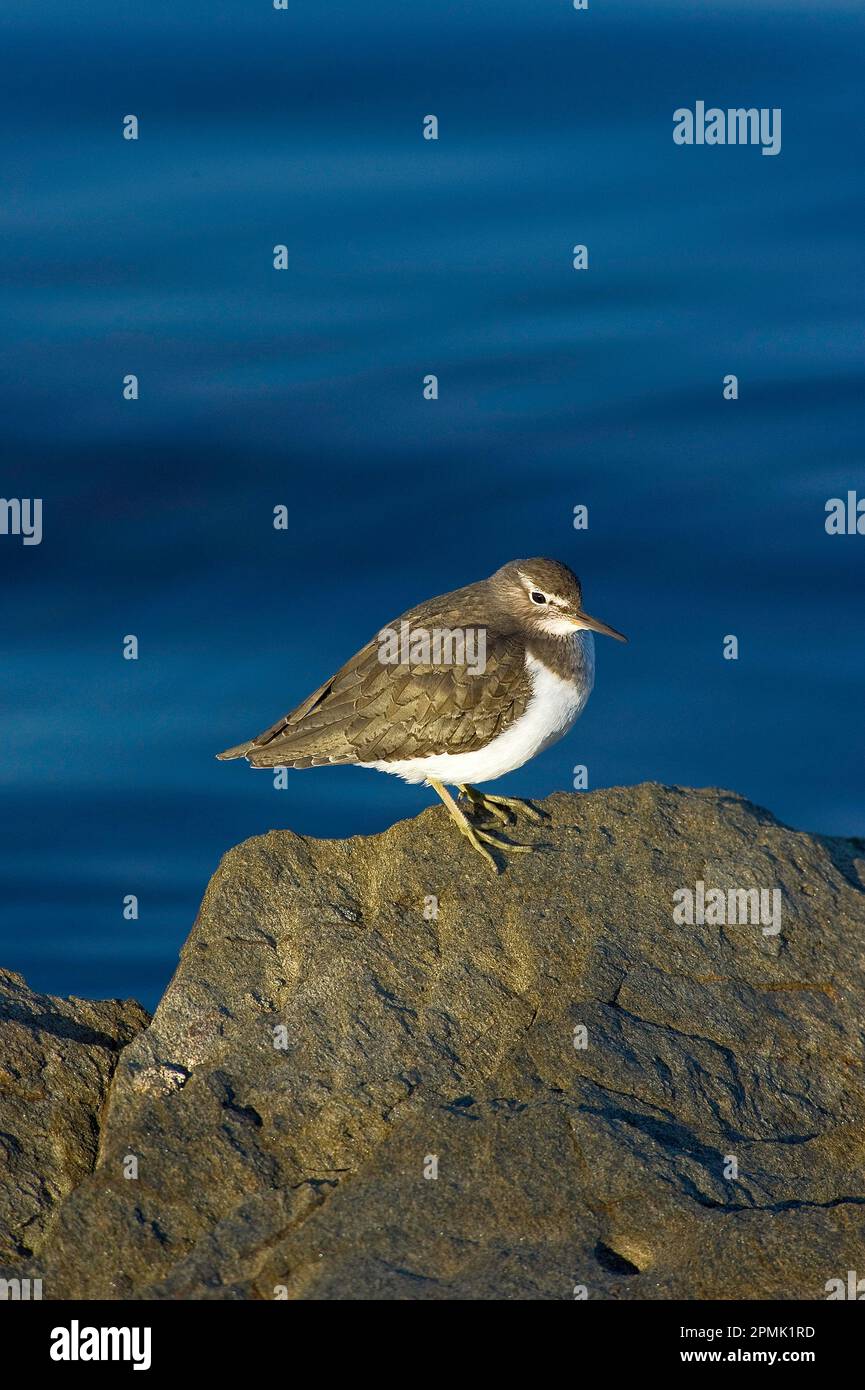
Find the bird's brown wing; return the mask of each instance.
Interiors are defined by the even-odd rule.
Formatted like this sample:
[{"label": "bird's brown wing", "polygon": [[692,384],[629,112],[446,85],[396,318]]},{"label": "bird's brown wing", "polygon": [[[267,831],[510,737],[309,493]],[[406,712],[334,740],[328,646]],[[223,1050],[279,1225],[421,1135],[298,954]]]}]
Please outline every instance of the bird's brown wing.
[{"label": "bird's brown wing", "polygon": [[[252,766],[285,766],[300,768],[320,765],[386,761],[472,751],[484,746],[523,714],[533,691],[525,663],[525,647],[519,637],[494,631],[479,621],[471,625],[484,628],[486,646],[484,671],[472,674],[466,664],[391,664],[381,661],[378,635],[293,711],[249,743],[219,756],[246,757]],[[466,613],[434,599],[390,625],[397,631],[401,622],[408,622],[413,631],[420,626],[452,629],[468,626]]]}]

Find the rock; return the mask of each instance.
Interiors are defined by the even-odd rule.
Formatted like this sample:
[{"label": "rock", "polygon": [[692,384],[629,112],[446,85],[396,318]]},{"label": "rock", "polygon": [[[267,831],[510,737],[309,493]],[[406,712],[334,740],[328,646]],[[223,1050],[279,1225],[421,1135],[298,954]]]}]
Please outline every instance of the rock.
[{"label": "rock", "polygon": [[0,1262],[31,1254],[40,1247],[60,1201],[95,1168],[100,1118],[119,1051],[149,1022],[149,1016],[135,1001],[92,1001],[56,998],[31,992],[21,976],[0,969],[0,1143],[4,1180],[0,1193]]},{"label": "rock", "polygon": [[[62,1203],[40,1254],[15,1271],[43,1278],[45,1298],[572,1299],[582,1287],[594,1299],[824,1299],[826,1281],[861,1267],[865,1218],[865,1088],[862,1035],[865,844],[792,831],[733,793],[644,786],[548,799],[543,829],[521,821],[520,837],[547,840],[545,853],[512,858],[496,879],[437,807],[378,836],[330,843],[276,831],[230,850],[210,883],[178,969],[150,1025],[124,1049],[112,1082],[96,1167]],[[780,890],[780,931],[769,921],[677,924],[674,893],[709,888]]]}]

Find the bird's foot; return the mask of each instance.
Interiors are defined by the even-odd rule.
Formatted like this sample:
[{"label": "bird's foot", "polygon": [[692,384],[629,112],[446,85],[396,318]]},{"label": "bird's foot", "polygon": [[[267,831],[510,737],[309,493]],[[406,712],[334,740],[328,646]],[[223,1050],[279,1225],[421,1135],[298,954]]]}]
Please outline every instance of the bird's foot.
[{"label": "bird's foot", "polygon": [[462,832],[473,846],[487,861],[495,873],[499,873],[499,866],[487,846],[488,845],[501,852],[510,853],[534,853],[538,847],[533,845],[518,843],[508,840],[494,831],[487,831],[472,825],[467,820],[463,823],[458,823]]},{"label": "bird's foot", "polygon": [[430,778],[430,784],[442,799],[460,831],[469,841],[473,848],[479,852],[496,874],[501,870],[487,845],[504,853],[531,853],[542,847],[516,843],[506,839],[496,831],[482,829],[471,822],[445,786]]},{"label": "bird's foot", "polygon": [[541,822],[546,818],[546,813],[540,811],[529,802],[522,799],[489,794],[467,785],[460,785],[460,791],[469,804],[471,810],[490,815],[503,824],[513,824],[519,811],[535,822]]}]

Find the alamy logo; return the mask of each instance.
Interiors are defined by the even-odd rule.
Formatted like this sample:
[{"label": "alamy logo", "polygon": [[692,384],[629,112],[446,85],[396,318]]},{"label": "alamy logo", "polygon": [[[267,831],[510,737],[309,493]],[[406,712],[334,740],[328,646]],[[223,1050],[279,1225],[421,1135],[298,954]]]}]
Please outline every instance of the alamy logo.
[{"label": "alamy logo", "polygon": [[55,1327],[51,1333],[50,1358],[55,1361],[132,1361],[134,1370],[148,1370],[151,1365],[151,1328],[107,1327],[81,1326],[78,1320],[73,1319],[68,1327]]},{"label": "alamy logo", "polygon": [[39,545],[42,539],[42,499],[0,498],[0,535],[8,535],[21,536],[23,545]]},{"label": "alamy logo", "polygon": [[781,930],[781,893],[779,889],[754,888],[706,889],[704,881],[698,881],[694,888],[680,888],[673,893],[673,921],[678,925],[761,925],[764,936],[776,936]]},{"label": "alamy logo", "polygon": [[693,111],[688,108],[678,108],[673,114],[673,141],[680,145],[731,145],[760,144],[762,155],[774,156],[781,152],[781,121],[782,113],[780,108],[738,108],[725,110],[714,107],[706,108],[705,102],[698,100]]},{"label": "alamy logo", "polygon": [[380,629],[378,657],[381,664],[415,666],[464,666],[469,675],[482,675],[486,668],[486,630],[482,628],[435,628],[412,627],[408,621],[402,620],[398,630],[392,627]]}]

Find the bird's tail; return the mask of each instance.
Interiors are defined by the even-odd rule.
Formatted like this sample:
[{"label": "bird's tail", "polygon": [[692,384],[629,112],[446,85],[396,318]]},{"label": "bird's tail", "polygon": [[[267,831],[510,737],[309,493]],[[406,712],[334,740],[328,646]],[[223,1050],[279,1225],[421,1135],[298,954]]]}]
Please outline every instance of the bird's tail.
[{"label": "bird's tail", "polygon": [[216,755],[217,759],[222,760],[230,760],[245,757],[253,746],[254,741],[248,741],[223,751]]}]

